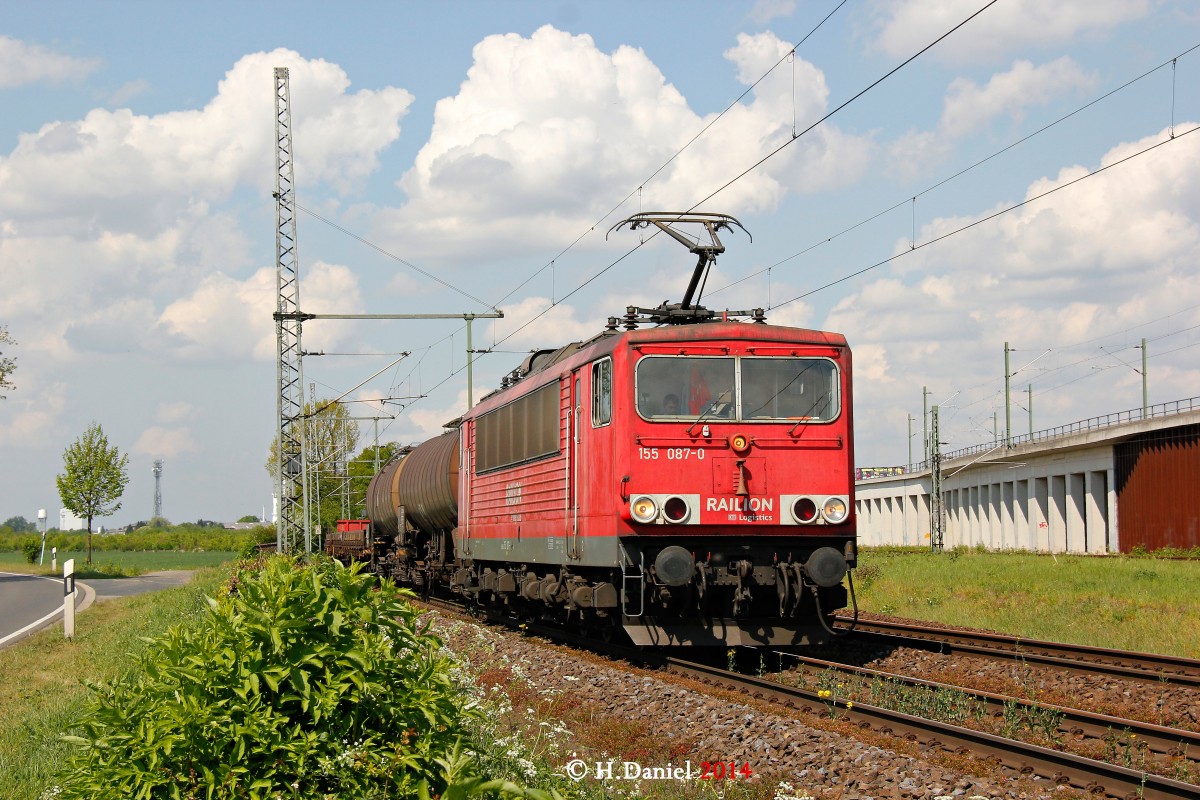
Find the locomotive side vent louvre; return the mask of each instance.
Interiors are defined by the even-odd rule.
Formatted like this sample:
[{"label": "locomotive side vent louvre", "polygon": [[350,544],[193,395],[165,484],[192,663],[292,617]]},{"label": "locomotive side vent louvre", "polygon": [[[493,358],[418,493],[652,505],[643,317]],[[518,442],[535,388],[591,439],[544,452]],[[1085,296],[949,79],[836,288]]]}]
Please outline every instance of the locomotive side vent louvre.
[{"label": "locomotive side vent louvre", "polygon": [[542,387],[508,404],[480,416],[476,422],[477,470],[480,474],[560,453],[559,383],[555,382]]}]

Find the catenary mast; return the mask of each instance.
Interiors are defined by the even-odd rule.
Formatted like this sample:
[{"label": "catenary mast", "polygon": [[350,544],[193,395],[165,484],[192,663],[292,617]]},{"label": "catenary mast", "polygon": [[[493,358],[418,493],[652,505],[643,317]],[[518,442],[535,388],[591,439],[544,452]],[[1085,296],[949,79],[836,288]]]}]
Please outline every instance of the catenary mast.
[{"label": "catenary mast", "polygon": [[274,197],[276,201],[277,305],[274,315],[277,337],[278,418],[277,489],[279,500],[279,514],[277,526],[277,548],[280,552],[299,546],[302,535],[306,551],[311,549],[310,531],[306,511],[308,507],[307,496],[306,456],[304,444],[302,348],[295,210],[292,129],[289,74],[287,67],[275,67],[274,72],[275,89],[276,173]]}]

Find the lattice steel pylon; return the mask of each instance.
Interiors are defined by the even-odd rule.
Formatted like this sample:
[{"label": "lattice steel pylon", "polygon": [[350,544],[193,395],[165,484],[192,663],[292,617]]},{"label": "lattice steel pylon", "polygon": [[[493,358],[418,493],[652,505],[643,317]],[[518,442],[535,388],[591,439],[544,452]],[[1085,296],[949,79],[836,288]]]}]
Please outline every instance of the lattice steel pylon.
[{"label": "lattice steel pylon", "polygon": [[275,91],[276,175],[274,197],[276,201],[277,308],[273,316],[276,322],[277,344],[278,411],[277,486],[279,501],[277,532],[277,550],[281,552],[297,547],[302,534],[306,552],[311,550],[311,536],[307,513],[308,505],[307,461],[304,438],[304,408],[301,333],[303,316],[298,308],[300,304],[294,192],[293,150],[290,99],[289,72],[286,67],[275,67],[274,72]]},{"label": "lattice steel pylon", "polygon": [[155,478],[155,487],[153,517],[156,519],[162,517],[162,507],[161,478],[163,470],[163,460],[159,459],[154,461],[152,471]]}]

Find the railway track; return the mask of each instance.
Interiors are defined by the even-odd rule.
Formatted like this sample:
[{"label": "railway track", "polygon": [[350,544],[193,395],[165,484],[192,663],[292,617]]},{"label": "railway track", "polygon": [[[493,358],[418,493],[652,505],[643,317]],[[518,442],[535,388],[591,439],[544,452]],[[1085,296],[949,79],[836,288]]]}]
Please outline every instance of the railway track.
[{"label": "railway track", "polygon": [[1118,798],[1142,798],[1146,800],[1193,799],[1200,795],[1200,786],[1081,756],[870,705],[821,696],[816,692],[788,686],[710,666],[668,657],[664,666],[670,672],[692,678],[708,685],[740,693],[757,699],[816,714],[825,714],[847,720],[861,728],[918,742],[924,746],[959,753],[970,753],[996,762],[1026,775],[1032,774],[1083,790]]},{"label": "railway track", "polygon": [[[668,655],[609,643],[534,623],[525,627],[526,632],[609,656],[657,669],[764,702],[807,713],[847,720],[858,727],[957,754],[971,754],[1028,776],[1035,775],[1055,783],[1115,798],[1142,798],[1148,800],[1171,800],[1200,797],[1200,786],[1127,767],[889,709],[830,696],[799,688]],[[1190,753],[1195,734],[1163,728],[1155,733],[1154,726],[1075,711],[1068,732],[1083,731],[1087,736],[1109,731],[1108,720],[1131,725],[1130,734],[1154,736],[1153,751],[1175,755],[1182,748]],[[434,607],[463,614],[462,607],[435,600],[425,602]],[[1174,740],[1171,734],[1182,734],[1183,740]]]},{"label": "railway track", "polygon": [[[1021,638],[1001,634],[966,631],[926,626],[914,623],[860,619],[855,628],[855,634],[890,644],[934,650],[944,654],[961,653],[993,658],[1018,659],[1030,664],[1040,664],[1056,669],[1085,674],[1099,674],[1148,681],[1159,681],[1180,686],[1200,687],[1200,660],[1155,654],[1134,652]],[[839,616],[838,621],[842,628],[849,626],[850,618]]]},{"label": "railway track", "polygon": [[857,677],[868,681],[879,680],[921,691],[934,692],[948,688],[978,703],[988,715],[999,718],[1011,713],[1015,709],[1022,710],[1027,718],[1044,715],[1048,710],[1058,717],[1057,730],[1063,737],[1086,738],[1109,742],[1118,737],[1131,737],[1142,740],[1151,752],[1170,757],[1182,757],[1200,765],[1200,733],[1106,715],[988,692],[945,684],[786,652],[784,657],[795,661],[799,669],[815,674],[834,672],[840,675]]}]

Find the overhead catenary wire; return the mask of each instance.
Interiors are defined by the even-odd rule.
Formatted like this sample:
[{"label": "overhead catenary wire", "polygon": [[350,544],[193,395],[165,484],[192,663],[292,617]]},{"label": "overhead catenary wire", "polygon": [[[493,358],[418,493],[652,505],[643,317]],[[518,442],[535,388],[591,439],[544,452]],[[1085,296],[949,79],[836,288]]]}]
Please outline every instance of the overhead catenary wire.
[{"label": "overhead catenary wire", "polygon": [[999,1],[990,0],[986,4],[966,18],[851,97],[798,133],[793,133],[792,137],[767,154],[723,185],[691,206],[688,210],[693,210],[722,192],[772,158],[800,138],[828,120],[885,81]]},{"label": "overhead catenary wire", "polygon": [[[730,186],[768,160],[784,148],[863,96],[995,3],[998,0],[991,0],[987,4],[913,55],[801,132],[793,132],[792,138],[692,207],[693,209]],[[508,293],[491,307],[496,307],[560,258],[613,213],[648,182],[660,173],[697,139],[731,109],[795,51],[794,47],[736,99],[677,152],[603,217],[580,235],[543,267]],[[503,343],[542,317],[553,308],[596,280],[641,247],[644,241],[611,262],[558,300],[507,335],[496,344]],[[356,235],[310,210],[298,206],[302,210],[375,249],[425,274],[423,270]],[[803,43],[840,9],[846,4],[843,0],[812,29],[796,46]],[[442,385],[461,370],[454,370],[433,388]],[[465,295],[485,306],[489,304],[470,295]],[[462,292],[439,279],[433,278],[447,287]]]},{"label": "overhead catenary wire", "polygon": [[[1029,382],[1029,392],[1036,397],[1048,396],[1057,391],[1122,366],[1128,367],[1139,373],[1139,369],[1117,357],[1118,362],[1092,367],[1086,371],[1047,386],[1041,385],[1050,375],[1100,360],[1114,358],[1116,353],[1131,349],[1141,349],[1141,344],[1124,344],[1117,350],[1101,347],[1102,352],[1046,370],[1041,376]],[[957,405],[954,411],[962,411],[990,401],[989,412],[1003,407],[1003,391],[997,387],[978,399]],[[1200,345],[1200,340],[1168,350],[1150,353],[1146,358],[1151,361]],[[1159,341],[1200,328],[1199,324],[1147,339],[1146,342]],[[970,415],[967,426],[971,430],[982,430],[984,417]],[[961,391],[970,392],[988,385],[994,385],[992,379]],[[1164,319],[1178,312],[1159,318]],[[1096,337],[1093,341],[1106,337]]]},{"label": "overhead catenary wire", "polygon": [[1165,145],[1172,144],[1200,129],[1200,126],[1195,126],[1171,138],[1165,139],[1136,152],[1091,171],[1084,175],[994,212],[974,221],[921,243],[915,247],[886,258],[772,306],[772,310],[786,305],[847,281],[968,230],[1086,180],[1148,153]]},{"label": "overhead catenary wire", "polygon": [[[1113,331],[1079,342],[1066,345],[1057,345],[1041,349],[1043,354],[1068,351],[1103,340],[1112,338],[1200,307],[1200,305],[1192,305],[1121,330]],[[1030,381],[1031,386],[1056,373],[1097,360],[1106,356],[1092,354],[1078,360],[1052,367],[1039,369],[1040,375]],[[1200,328],[1200,324],[1157,336],[1147,338],[1147,342],[1159,341]],[[970,392],[994,384],[994,379],[989,378],[975,385],[961,389],[960,392]],[[997,388],[993,394],[962,405],[963,409],[979,404],[992,397],[1001,395],[1001,391]],[[1014,377],[1030,365],[1026,364],[1009,374]],[[1172,350],[1150,355],[1150,359],[1177,351]],[[1122,350],[1141,347],[1140,345],[1124,344]],[[1047,393],[1052,389],[1044,389],[1036,393],[1040,396]],[[1011,352],[1021,352],[1018,348]]]},{"label": "overhead catenary wire", "polygon": [[[782,259],[767,267],[758,270],[709,292],[709,297],[760,275],[808,253],[864,226],[908,204],[913,204],[913,234],[911,242],[915,242],[915,204],[916,200],[956,180],[983,165],[1138,83],[1169,65],[1173,68],[1177,60],[1186,56],[1200,48],[1200,42],[1182,51],[1175,56],[1130,79],[1022,137],[925,188],[911,196],[904,198],[832,235],[821,239],[799,251]],[[1173,122],[1170,137],[1174,138]]]},{"label": "overhead catenary wire", "polygon": [[493,311],[499,311],[496,307],[435,275],[405,259],[379,246],[333,221],[295,202],[297,209],[320,221],[381,254],[411,269],[485,308],[489,308]]},{"label": "overhead catenary wire", "polygon": [[[793,142],[807,134],[836,114],[850,105],[892,76],[994,4],[998,0],[991,0],[979,9],[864,88],[791,138],[701,200],[691,206],[688,210],[693,211],[702,204],[726,189],[776,155]],[[640,241],[635,247],[604,267],[562,298],[563,301],[597,279],[630,255],[645,243]],[[549,312],[556,304],[552,304],[500,341],[505,341]],[[623,202],[634,195],[630,193]],[[782,64],[782,59],[774,65]],[[836,11],[840,4],[829,16]]]},{"label": "overhead catenary wire", "polygon": [[[619,258],[602,269],[590,278],[565,295],[561,298],[553,298],[556,304],[563,301],[567,299],[597,279],[626,258],[633,252],[638,248],[636,246],[629,251],[625,253]],[[536,316],[535,317],[519,327],[517,329],[510,333],[498,342],[496,343],[498,344],[512,338],[514,336],[522,330],[523,330],[546,313],[548,313],[550,309],[546,309],[546,310]],[[921,244],[921,248],[927,246],[949,235],[952,235],[966,229],[966,228],[971,227],[975,224],[978,224],[985,221],[990,218],[986,218],[978,221],[971,226],[966,226],[956,231],[951,232],[951,233],[934,240],[930,242],[924,243]],[[1012,147],[1014,147],[1022,141],[1024,141],[1031,137],[1025,137],[1025,139],[1015,142],[1007,148],[1005,148],[1002,150],[998,151],[991,156],[988,157],[988,159],[984,159],[984,161],[988,160],[997,156],[1004,152]],[[931,191],[939,186],[943,185],[947,181],[952,179],[956,176],[951,176],[951,177],[932,186],[920,193],[920,194],[924,194],[926,192]],[[442,381],[435,385],[435,387],[440,386],[452,377],[463,370],[460,367],[460,369],[455,370]],[[797,297],[772,306],[770,304],[769,307],[774,308],[778,308],[800,298]],[[901,203],[898,205],[904,205],[902,204],[915,200],[915,196],[911,198],[907,198]],[[594,229],[594,226],[583,234],[581,234],[580,239],[585,236]],[[1017,208],[1025,204],[1023,203],[1016,205],[1009,209],[1006,209],[1006,211],[1011,210],[1014,208]],[[1071,113],[1073,114],[1078,113],[1088,106],[1085,106]],[[820,291],[820,289],[827,288],[833,284],[828,284],[825,286],[820,288],[812,291]],[[512,295],[517,290],[513,290],[513,291],[506,295],[504,299],[506,299]],[[728,187],[729,184],[727,184],[720,189],[718,189],[718,192]],[[981,162],[977,162],[977,164],[971,167],[967,168],[970,169],[979,164],[984,163],[982,160]],[[760,165],[766,159],[759,161],[755,166]],[[1041,195],[1037,198],[1032,198],[1029,200],[1034,200],[1038,199],[1045,195]],[[518,288],[527,284],[528,280],[521,284]],[[613,212],[609,212],[609,214],[601,218],[601,221],[612,213]],[[812,294],[812,292],[809,292],[804,295],[799,296],[802,297],[808,296],[808,294]],[[1057,191],[1057,188],[1066,188],[1064,187],[1058,187],[1051,191]],[[1092,103],[1098,102],[1101,98],[1096,98],[1098,99]],[[1193,131],[1188,131],[1183,134],[1191,133]],[[1097,173],[1090,173],[1089,176],[1084,177],[1090,177],[1091,175]],[[714,292],[710,292],[710,296],[713,293],[718,290],[714,290]],[[916,246],[912,249],[918,249]],[[550,265],[553,266],[553,260]],[[834,283],[840,283],[840,280]],[[536,272],[535,275],[530,277],[536,277]],[[1172,130],[1172,134],[1174,134],[1174,130]],[[956,175],[961,174],[962,173],[956,173]],[[989,7],[992,4],[988,3]],[[838,5],[839,9],[842,6]],[[754,169],[754,166],[749,169]],[[659,174],[656,171],[655,175]],[[572,243],[571,247],[572,246],[576,243]],[[771,154],[766,157],[769,158]],[[880,213],[887,213],[886,211]],[[1035,135],[1034,133],[1029,136]],[[669,164],[671,161],[666,162]],[[711,198],[713,195],[708,196]],[[852,229],[847,229],[847,231],[851,230]],[[964,173],[967,170],[963,170]],[[1103,170],[1097,170],[1098,172]],[[865,223],[859,223],[860,225]],[[857,225],[853,227],[859,227]],[[861,273],[855,273],[860,275]],[[1173,351],[1167,351],[1170,352],[1175,352]],[[1117,91],[1116,89],[1112,91]],[[664,163],[664,168],[666,165]],[[748,173],[743,173],[744,175]],[[1004,213],[1003,211],[999,213]],[[576,244],[579,240],[578,238]],[[566,252],[566,250],[561,252]],[[853,277],[852,275],[848,277]],[[1186,346],[1191,346],[1190,344]],[[1062,118],[1066,119],[1067,117]],[[1045,193],[1049,194],[1050,192]],[[570,246],[567,248],[570,249]],[[980,9],[981,11],[984,9]],[[1070,116],[1072,115],[1068,115],[1068,117]],[[891,260],[893,259],[889,259],[889,261]],[[986,8],[987,6],[983,7]],[[914,239],[915,241],[915,234]],[[1107,167],[1104,168],[1107,169]],[[749,172],[749,170],[746,171]],[[695,206],[692,207],[695,208]],[[496,304],[499,305],[499,303]],[[978,13],[980,12],[975,12]],[[1191,51],[1186,51],[1189,52]],[[1146,73],[1149,74],[1151,73]],[[1092,104],[1087,104],[1090,105]],[[1057,123],[1052,123],[1055,124]],[[1111,166],[1113,165],[1108,165]],[[661,167],[660,170],[661,172]],[[653,177],[655,176],[650,176]],[[1071,184],[1066,184],[1069,185]],[[705,201],[700,201],[703,202]],[[1025,201],[1028,202],[1030,201]],[[888,209],[891,210],[893,209]],[[842,234],[837,234],[840,235]],[[784,262],[779,262],[782,263]],[[762,273],[757,273],[760,274]],[[744,280],[746,279],[741,279]],[[721,287],[724,288],[726,287]]]},{"label": "overhead catenary wire", "polygon": [[545,264],[498,300],[496,306],[505,301],[553,265],[576,246],[587,236],[592,233],[635,195],[639,197],[639,212],[641,196],[646,185],[652,181],[677,159],[709,130],[721,120],[763,81],[790,57],[794,57],[797,50],[846,4],[847,0],[842,0],[785,54],[698,131],[672,155],[617,203]]}]

